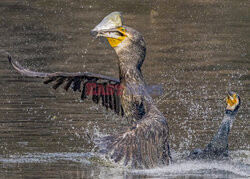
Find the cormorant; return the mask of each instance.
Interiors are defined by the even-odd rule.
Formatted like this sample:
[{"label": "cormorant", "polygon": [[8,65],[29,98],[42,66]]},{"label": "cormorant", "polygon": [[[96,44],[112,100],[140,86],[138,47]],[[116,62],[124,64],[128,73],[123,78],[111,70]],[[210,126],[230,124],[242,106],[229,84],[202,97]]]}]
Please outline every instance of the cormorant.
[{"label": "cormorant", "polygon": [[[169,132],[167,120],[157,108],[152,99],[147,91],[145,82],[141,72],[141,68],[146,54],[146,45],[142,36],[139,32],[122,24],[122,18],[120,12],[113,12],[104,18],[91,32],[95,36],[107,39],[109,43],[113,48],[118,56],[119,74],[119,80],[98,74],[86,72],[71,73],[65,72],[45,73],[32,71],[21,66],[18,62],[13,60],[10,56],[8,57],[11,64],[17,71],[26,76],[34,77],[47,78],[43,83],[48,84],[54,82],[53,88],[56,89],[63,84],[66,91],[71,87],[75,91],[80,91],[82,100],[86,99],[89,94],[88,88],[91,87],[92,92],[92,100],[96,103],[101,102],[102,105],[118,114],[124,115],[131,123],[131,127],[117,134],[99,139],[95,141],[102,151],[110,154],[110,157],[116,162],[121,162],[126,166],[130,166],[134,168],[150,168],[162,165],[169,165],[171,158],[169,144],[168,140]],[[225,115],[219,130],[212,140],[204,150],[196,149],[190,153],[190,158],[206,158],[226,155],[228,147],[228,135],[233,121],[240,105],[240,97],[235,93],[229,92],[227,100],[227,106]],[[132,93],[128,93],[131,83],[141,87],[144,94]]]},{"label": "cormorant", "polygon": [[228,91],[228,95],[226,101],[227,105],[223,119],[220,125],[218,130],[215,134],[213,138],[204,149],[194,149],[194,150],[190,152],[190,154],[188,158],[193,159],[218,159],[223,158],[228,156],[228,140],[230,129],[231,129],[237,113],[241,103],[239,95],[234,92],[232,92]]},{"label": "cormorant", "polygon": [[[71,85],[74,91],[81,91],[81,98],[84,99],[88,96],[87,90],[88,84],[94,84],[95,92],[91,99],[96,103],[99,103],[100,99],[105,107],[114,110],[115,113],[124,115],[132,123],[131,127],[120,133],[112,136],[107,136],[96,142],[102,150],[110,154],[110,157],[116,162],[120,162],[133,168],[151,168],[156,166],[169,164],[171,158],[168,139],[169,131],[167,121],[161,112],[157,108],[152,99],[147,91],[145,82],[141,72],[141,67],[146,54],[146,45],[142,36],[139,32],[122,24],[122,18],[120,12],[113,12],[104,18],[90,33],[98,37],[106,38],[115,51],[118,57],[119,73],[119,80],[108,77],[102,75],[85,72],[73,73],[64,72],[46,73],[31,71],[23,67],[9,56],[9,60],[13,67],[22,74],[28,76],[46,78],[45,84],[55,82],[52,88],[56,89],[61,85],[65,83],[64,89],[67,91]],[[138,86],[145,92],[144,94],[130,93],[127,91],[131,84]],[[120,91],[119,87],[124,89]],[[106,92],[112,92],[111,95]]]}]

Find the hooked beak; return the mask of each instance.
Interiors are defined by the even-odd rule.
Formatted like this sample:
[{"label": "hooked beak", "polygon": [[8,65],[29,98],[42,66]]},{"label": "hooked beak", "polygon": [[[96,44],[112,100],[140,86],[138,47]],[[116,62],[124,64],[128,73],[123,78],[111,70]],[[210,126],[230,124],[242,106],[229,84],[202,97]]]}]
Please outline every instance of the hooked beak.
[{"label": "hooked beak", "polygon": [[240,99],[238,95],[234,92],[230,91],[227,91],[227,96],[226,101],[227,105],[226,109],[230,111],[237,111],[240,105]]},{"label": "hooked beak", "polygon": [[109,29],[105,30],[107,29],[101,30],[99,30],[95,36],[98,37],[115,38],[114,39],[120,38],[119,37],[121,36],[121,32],[117,29],[115,28],[111,28],[113,29]]},{"label": "hooked beak", "polygon": [[229,110],[234,111],[234,110],[239,108],[240,102],[239,96],[235,93],[230,91],[228,91],[227,97],[226,101],[227,105],[226,109]]},{"label": "hooked beak", "polygon": [[[127,36],[125,30],[125,29],[122,25],[122,17],[120,12],[113,12],[104,18],[91,32],[91,34],[95,36],[95,37],[105,37],[107,40],[110,46],[114,48],[118,46],[126,37]],[[104,38],[100,38],[102,39]]]},{"label": "hooked beak", "polygon": [[233,95],[234,93],[228,90],[227,92],[228,98],[228,100],[229,98],[232,102],[234,99]]}]

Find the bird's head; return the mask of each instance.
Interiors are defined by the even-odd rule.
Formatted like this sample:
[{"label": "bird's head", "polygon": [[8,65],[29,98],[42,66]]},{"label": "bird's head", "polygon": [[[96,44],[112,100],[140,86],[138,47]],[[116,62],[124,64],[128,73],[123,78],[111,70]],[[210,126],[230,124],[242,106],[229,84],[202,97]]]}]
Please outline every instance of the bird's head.
[{"label": "bird's head", "polygon": [[129,61],[131,65],[135,65],[140,68],[141,65],[145,57],[146,47],[146,45],[142,36],[139,32],[129,27],[123,25],[122,21],[122,17],[120,12],[113,12],[104,18],[91,32],[91,34],[97,37],[106,38],[111,47],[115,50],[118,56],[120,61],[126,63]]},{"label": "bird's head", "polygon": [[234,92],[228,91],[227,94],[228,92],[226,100],[227,105],[226,110],[234,113],[237,112],[240,106],[240,99],[239,95]]}]

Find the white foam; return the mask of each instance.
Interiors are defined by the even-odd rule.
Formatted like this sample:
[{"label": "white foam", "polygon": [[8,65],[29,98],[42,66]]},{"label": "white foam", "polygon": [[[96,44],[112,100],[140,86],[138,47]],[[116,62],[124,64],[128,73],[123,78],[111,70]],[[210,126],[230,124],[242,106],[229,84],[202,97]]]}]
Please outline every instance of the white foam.
[{"label": "white foam", "polygon": [[[157,177],[166,177],[187,176],[191,176],[214,177],[218,178],[223,177],[223,178],[228,177],[230,178],[235,177],[250,177],[250,166],[249,162],[250,152],[247,150],[237,150],[239,151],[230,152],[230,159],[221,161],[200,161],[196,160],[192,161],[181,160],[186,153],[174,152],[172,156],[176,159],[176,162],[171,164],[168,166],[160,167],[152,169],[135,170],[131,170],[123,166],[115,165],[112,167],[105,167],[102,174],[108,175],[110,178],[110,174],[116,176],[131,175],[139,175]],[[21,155],[11,155],[7,157],[0,157],[0,162],[8,164],[19,163],[47,163],[59,161],[64,160],[89,165],[87,164],[91,164],[91,157],[95,156],[106,160],[96,153],[71,153],[63,152],[61,153],[28,153]],[[108,170],[112,173],[107,173]]]},{"label": "white foam", "polygon": [[182,161],[184,162],[179,162],[165,167],[159,168],[150,169],[138,170],[133,170],[132,173],[135,174],[141,175],[158,176],[174,176],[193,175],[212,176],[216,177],[225,176],[235,176],[250,177],[250,166],[246,165],[242,165],[241,163],[233,163],[229,161]]}]

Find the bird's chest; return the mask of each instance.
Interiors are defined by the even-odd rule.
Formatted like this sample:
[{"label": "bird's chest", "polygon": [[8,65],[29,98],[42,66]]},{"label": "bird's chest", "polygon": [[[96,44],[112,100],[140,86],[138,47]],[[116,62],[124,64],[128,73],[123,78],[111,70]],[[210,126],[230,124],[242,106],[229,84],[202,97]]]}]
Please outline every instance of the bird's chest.
[{"label": "bird's chest", "polygon": [[125,115],[129,120],[136,121],[142,118],[145,113],[145,107],[144,102],[143,95],[138,94],[137,85],[135,84],[127,83],[123,83],[122,86],[123,88],[121,98],[121,104],[122,104]]}]

